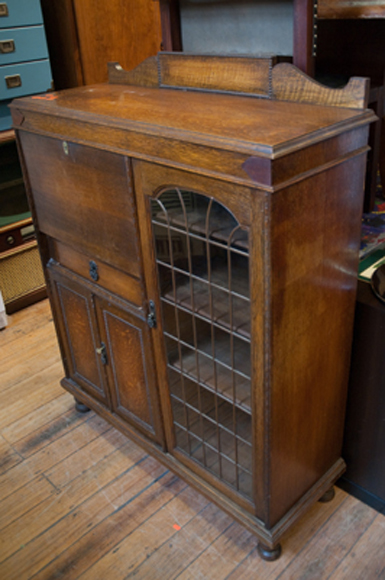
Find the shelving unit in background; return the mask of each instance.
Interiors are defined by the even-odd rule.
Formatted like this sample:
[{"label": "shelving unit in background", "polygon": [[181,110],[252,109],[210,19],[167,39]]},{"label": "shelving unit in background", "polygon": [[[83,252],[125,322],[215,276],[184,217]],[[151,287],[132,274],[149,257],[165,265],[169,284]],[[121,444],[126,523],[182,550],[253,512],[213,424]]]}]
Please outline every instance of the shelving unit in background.
[{"label": "shelving unit in background", "polygon": [[7,312],[10,313],[46,296],[44,277],[39,258],[30,211],[27,199],[8,105],[15,98],[22,96],[45,92],[52,88],[52,78],[42,14],[39,0],[9,0],[0,4],[0,164],[1,171],[0,178],[0,286]]}]

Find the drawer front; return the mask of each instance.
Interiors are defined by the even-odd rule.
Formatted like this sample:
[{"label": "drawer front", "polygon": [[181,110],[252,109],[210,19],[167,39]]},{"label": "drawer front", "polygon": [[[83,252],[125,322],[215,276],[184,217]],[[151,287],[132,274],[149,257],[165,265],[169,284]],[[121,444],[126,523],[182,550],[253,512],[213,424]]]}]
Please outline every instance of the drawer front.
[{"label": "drawer front", "polygon": [[11,99],[22,96],[31,94],[44,92],[50,89],[52,78],[49,59],[20,64],[7,65],[0,68],[1,81],[0,84],[0,100]]},{"label": "drawer front", "polygon": [[62,265],[84,278],[94,282],[99,286],[127,300],[136,306],[141,307],[143,303],[143,296],[142,287],[140,281],[120,271],[115,269],[101,261],[99,261],[57,241],[51,240],[51,256]]},{"label": "drawer front", "polygon": [[44,137],[20,131],[20,138],[33,194],[39,227],[41,231],[58,241],[72,248],[133,276],[139,278],[141,274],[139,251],[137,241],[136,209],[132,189],[130,165],[128,159],[121,155],[51,138]]},{"label": "drawer front", "polygon": [[5,28],[38,24],[43,23],[42,13],[39,0],[5,0],[7,1],[0,0],[0,28]]},{"label": "drawer front", "polygon": [[33,26],[25,28],[18,28],[4,29],[0,30],[0,65],[5,65],[22,62],[39,60],[48,58],[48,53],[44,28],[41,24],[40,26]]}]

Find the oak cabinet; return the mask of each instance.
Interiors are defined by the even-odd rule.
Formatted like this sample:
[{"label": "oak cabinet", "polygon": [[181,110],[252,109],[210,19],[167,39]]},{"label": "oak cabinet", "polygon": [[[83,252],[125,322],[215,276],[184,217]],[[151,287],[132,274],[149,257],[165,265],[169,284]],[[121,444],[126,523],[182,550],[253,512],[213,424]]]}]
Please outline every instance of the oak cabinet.
[{"label": "oak cabinet", "polygon": [[[353,321],[364,174],[369,123],[375,118],[364,106],[365,81],[356,80],[343,91],[322,88],[288,65],[274,65],[269,59],[180,56],[161,54],[130,73],[113,68],[110,84],[55,93],[49,100],[16,100],[12,109],[43,262],[45,267],[66,374],[61,384],[83,403],[96,410],[257,535],[262,557],[273,560],[280,554],[279,539],[308,507],[326,493],[345,469],[341,448]],[[289,102],[308,97],[310,103]]]}]

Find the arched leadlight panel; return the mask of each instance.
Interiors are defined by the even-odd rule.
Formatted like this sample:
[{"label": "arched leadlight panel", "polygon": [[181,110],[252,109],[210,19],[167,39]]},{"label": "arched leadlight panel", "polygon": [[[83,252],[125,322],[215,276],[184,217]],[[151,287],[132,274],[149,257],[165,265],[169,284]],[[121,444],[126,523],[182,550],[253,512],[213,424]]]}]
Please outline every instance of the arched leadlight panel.
[{"label": "arched leadlight panel", "polygon": [[213,198],[190,191],[174,188],[162,192],[156,199],[152,199],[152,220],[161,297],[162,315],[176,444],[178,449],[203,466],[222,481],[240,493],[250,498],[252,493],[250,313],[248,230],[241,226],[229,210]]}]

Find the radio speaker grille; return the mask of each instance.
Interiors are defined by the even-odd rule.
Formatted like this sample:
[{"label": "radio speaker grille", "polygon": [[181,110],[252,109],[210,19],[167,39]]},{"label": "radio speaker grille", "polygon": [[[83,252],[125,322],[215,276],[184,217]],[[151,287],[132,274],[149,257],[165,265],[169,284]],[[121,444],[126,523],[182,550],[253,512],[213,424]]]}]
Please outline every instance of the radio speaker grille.
[{"label": "radio speaker grille", "polygon": [[45,287],[45,281],[36,242],[20,246],[12,251],[0,254],[0,287],[3,297],[5,305],[29,294]]}]

